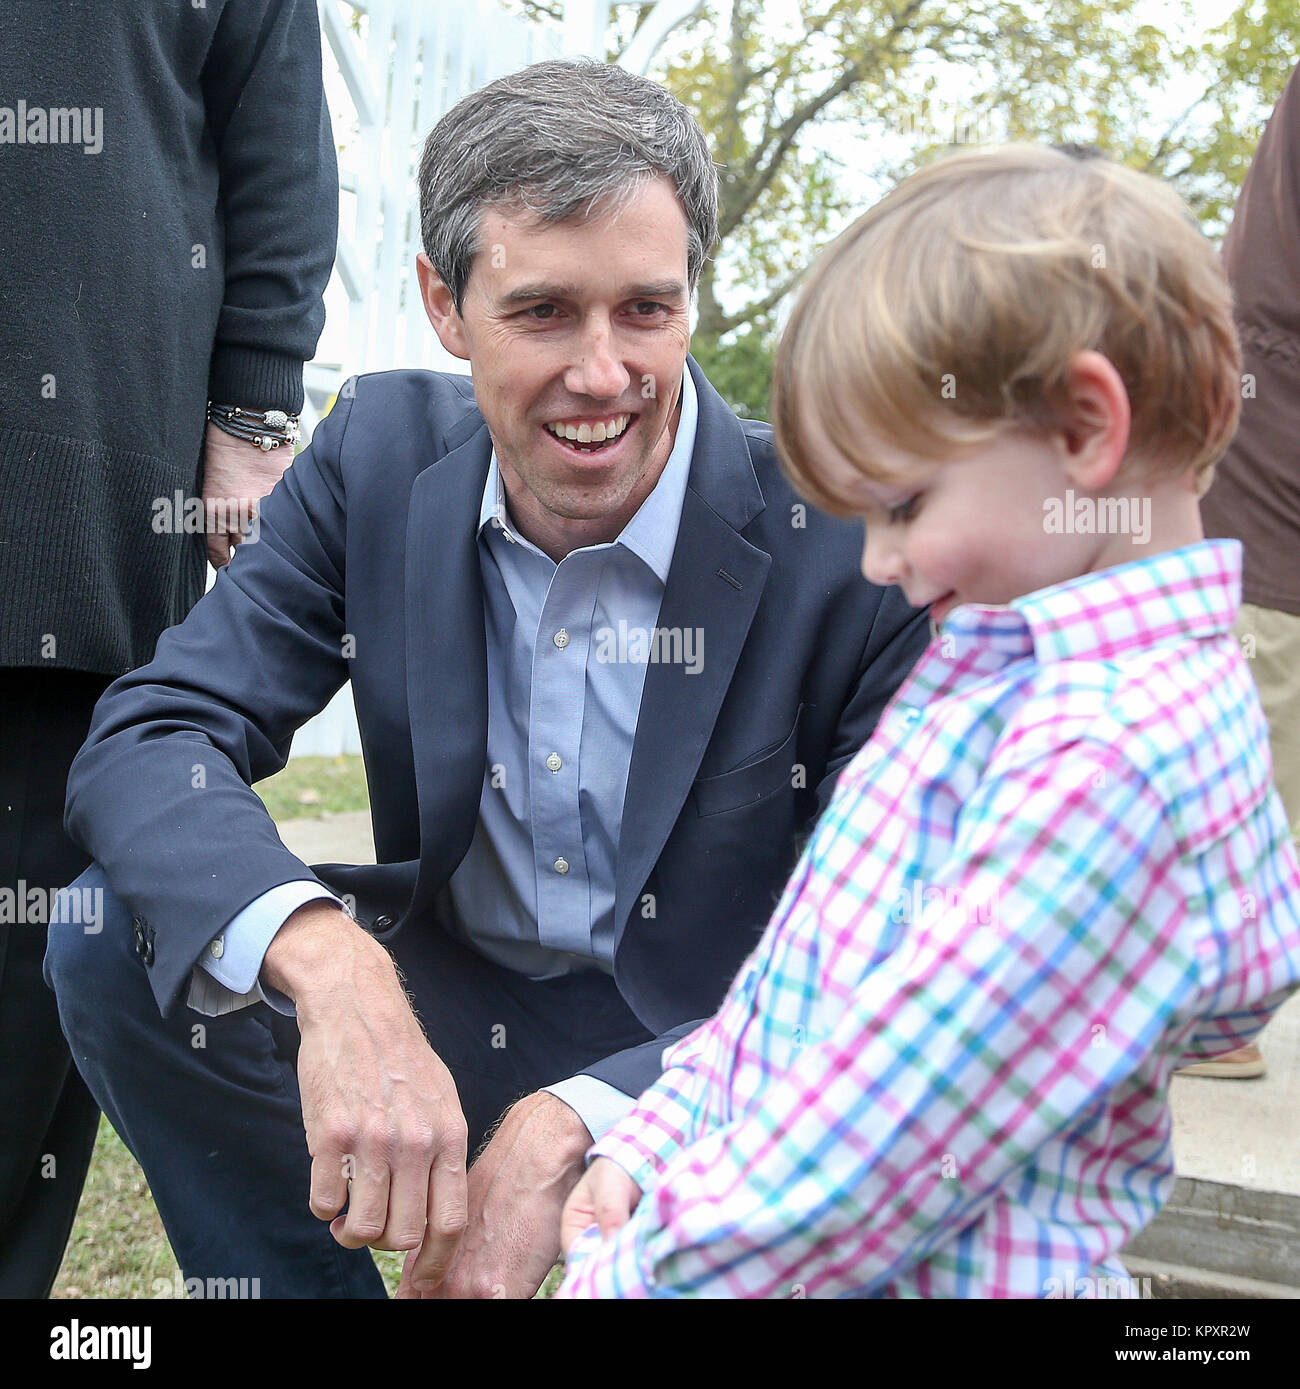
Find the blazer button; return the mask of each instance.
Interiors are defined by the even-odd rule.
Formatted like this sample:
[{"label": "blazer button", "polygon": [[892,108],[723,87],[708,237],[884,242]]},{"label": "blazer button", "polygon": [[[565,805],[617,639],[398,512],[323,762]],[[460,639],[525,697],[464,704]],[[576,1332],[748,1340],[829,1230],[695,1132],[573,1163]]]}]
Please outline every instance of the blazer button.
[{"label": "blazer button", "polygon": [[393,919],[387,915],[381,915],[375,919],[371,929],[376,932],[388,929],[394,924]]}]

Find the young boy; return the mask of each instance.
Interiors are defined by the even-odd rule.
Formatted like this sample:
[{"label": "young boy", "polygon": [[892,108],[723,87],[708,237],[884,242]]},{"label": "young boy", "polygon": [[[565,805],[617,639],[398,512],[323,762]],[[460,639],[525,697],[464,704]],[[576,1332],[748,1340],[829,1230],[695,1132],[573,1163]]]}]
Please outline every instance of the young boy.
[{"label": "young boy", "polygon": [[1240,367],[1227,287],[1214,254],[1171,191],[1136,171],[1050,149],[1007,147],[959,154],[913,175],[849,230],[816,265],[780,345],[774,395],[776,434],[792,478],[819,505],[866,518],[865,575],[931,607],[936,636],[841,779],[765,933],[715,1016],[665,1052],[665,1075],[591,1151],[595,1159],[565,1210],[566,1296],[1132,1296],[1117,1250],[1161,1209],[1174,1181],[1167,1088],[1175,1067],[1246,1043],[1300,980],[1300,875],[1270,771],[1265,726],[1249,672],[1230,631],[1240,596],[1240,544],[1202,539],[1197,504],[1238,418]]}]

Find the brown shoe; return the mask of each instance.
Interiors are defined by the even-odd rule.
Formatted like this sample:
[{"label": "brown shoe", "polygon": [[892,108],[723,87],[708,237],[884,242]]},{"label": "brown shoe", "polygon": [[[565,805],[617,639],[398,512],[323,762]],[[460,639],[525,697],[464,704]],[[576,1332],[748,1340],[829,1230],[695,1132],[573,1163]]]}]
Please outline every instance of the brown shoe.
[{"label": "brown shoe", "polygon": [[1266,1073],[1266,1064],[1257,1045],[1252,1044],[1180,1069],[1175,1075],[1241,1079],[1261,1077]]}]

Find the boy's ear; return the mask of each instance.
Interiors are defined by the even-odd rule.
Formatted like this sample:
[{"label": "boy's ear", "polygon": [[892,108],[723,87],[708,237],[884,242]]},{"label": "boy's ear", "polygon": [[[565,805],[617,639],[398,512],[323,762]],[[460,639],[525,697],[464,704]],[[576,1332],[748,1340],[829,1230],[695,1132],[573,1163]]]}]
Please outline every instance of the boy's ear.
[{"label": "boy's ear", "polygon": [[450,290],[434,268],[427,254],[422,251],[417,256],[417,276],[426,313],[444,348],[458,358],[469,360],[470,354],[463,320]]},{"label": "boy's ear", "polygon": [[1065,467],[1071,480],[1090,490],[1100,490],[1110,485],[1126,454],[1131,422],[1131,408],[1126,388],[1117,370],[1107,357],[1093,349],[1076,354],[1071,361],[1068,394],[1059,415],[1066,452]]}]

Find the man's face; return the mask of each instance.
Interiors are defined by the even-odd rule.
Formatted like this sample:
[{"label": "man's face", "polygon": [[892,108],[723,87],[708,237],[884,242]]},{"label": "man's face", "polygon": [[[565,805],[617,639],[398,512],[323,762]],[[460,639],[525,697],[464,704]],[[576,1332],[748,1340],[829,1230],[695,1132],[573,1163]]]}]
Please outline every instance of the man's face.
[{"label": "man's face", "polygon": [[516,524],[548,553],[613,539],[652,489],[672,449],[689,337],[686,216],[670,181],[661,176],[647,181],[617,214],[542,228],[528,217],[487,210],[481,218],[480,241],[460,313],[423,255],[419,266],[426,307],[445,348],[471,361],[476,397],[490,431]]}]

